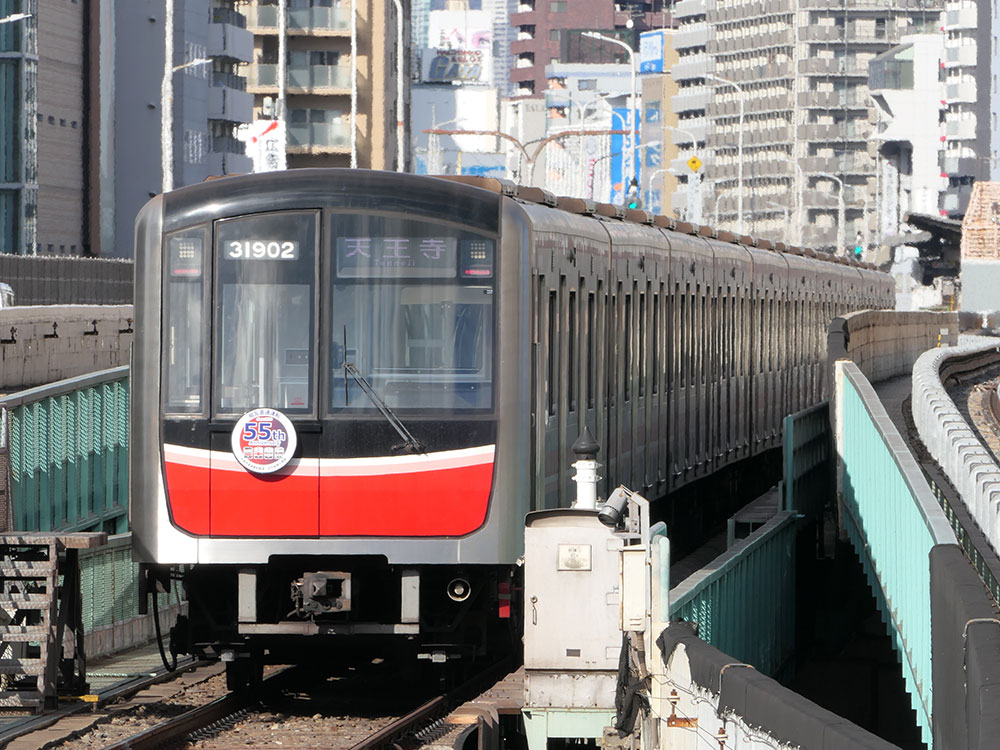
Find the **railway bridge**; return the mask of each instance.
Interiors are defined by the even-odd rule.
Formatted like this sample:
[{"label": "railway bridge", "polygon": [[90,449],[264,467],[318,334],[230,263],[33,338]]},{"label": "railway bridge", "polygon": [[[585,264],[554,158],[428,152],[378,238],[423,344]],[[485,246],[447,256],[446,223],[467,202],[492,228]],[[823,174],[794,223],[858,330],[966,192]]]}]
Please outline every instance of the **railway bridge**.
[{"label": "railway bridge", "polygon": [[[716,737],[735,721],[747,740],[746,747],[781,742],[809,747],[891,747],[862,729],[787,690],[771,678],[783,675],[795,650],[795,562],[812,543],[822,548],[825,539],[802,534],[804,524],[820,522],[832,508],[835,528],[827,530],[854,547],[895,650],[920,736],[927,747],[986,747],[1000,732],[1000,708],[988,696],[1000,677],[1000,623],[995,615],[1000,589],[1000,561],[994,551],[1000,472],[965,424],[943,388],[945,380],[986,360],[1000,362],[1000,350],[991,340],[960,347],[956,314],[863,312],[835,319],[828,330],[830,402],[784,418],[783,482],[766,500],[772,512],[733,517],[726,551],[692,569],[667,565],[676,580],[665,577],[654,586],[660,622],[687,621],[697,629],[673,624],[657,634],[664,678],[683,688],[678,695],[654,695],[653,713],[663,719],[659,736],[662,747],[687,747],[677,736],[679,714],[698,719],[699,732]],[[108,544],[79,552],[79,621],[88,655],[112,652],[153,636],[150,615],[141,615],[127,519],[128,367],[115,367],[8,395],[0,401],[0,505],[6,533],[42,532],[51,536],[96,532],[108,533]],[[579,711],[572,721],[550,706],[526,726],[541,737],[584,736]],[[185,603],[161,594],[160,618],[168,625]],[[590,718],[605,727],[609,717],[599,712]]]}]

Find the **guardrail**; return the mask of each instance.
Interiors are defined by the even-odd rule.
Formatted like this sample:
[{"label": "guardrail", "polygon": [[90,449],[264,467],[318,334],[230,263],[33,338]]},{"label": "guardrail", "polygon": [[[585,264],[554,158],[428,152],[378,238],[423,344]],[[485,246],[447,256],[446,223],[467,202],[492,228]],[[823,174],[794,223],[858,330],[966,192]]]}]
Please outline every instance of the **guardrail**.
[{"label": "guardrail", "polygon": [[[132,561],[131,533],[110,537],[108,543],[98,548],[80,551],[80,570],[84,636],[88,658],[116,652],[140,643],[147,642],[155,636],[153,614],[139,615],[138,564]],[[162,633],[168,632],[177,614],[186,611],[187,605],[179,600],[176,589],[173,594],[158,594],[158,607]]]},{"label": "guardrail", "polygon": [[975,369],[1000,361],[1000,342],[993,340],[985,344],[975,344],[952,350],[929,351],[919,358],[913,370],[911,398],[914,424],[927,451],[939,465],[994,548],[1000,550],[1000,468],[948,395],[943,382],[942,370],[949,371],[953,374],[962,370]]},{"label": "guardrail", "polygon": [[931,588],[929,556],[935,545],[957,545],[954,532],[932,493],[926,479],[868,380],[854,362],[840,361],[835,364],[836,420],[835,439],[839,457],[838,484],[841,495],[841,522],[860,559],[902,663],[903,675],[925,743],[932,744],[933,688],[931,629]]},{"label": "guardrail", "polygon": [[0,400],[0,469],[6,480],[6,497],[0,497],[0,507],[6,509],[7,530],[30,531],[104,531],[115,534],[127,531],[128,491],[128,367],[119,367],[16,393]]},{"label": "guardrail", "polygon": [[832,497],[830,460],[831,456],[830,415],[829,402],[823,402],[813,407],[785,417],[783,435],[783,501],[785,510],[793,510],[806,516],[813,521],[820,520],[828,500]]},{"label": "guardrail", "polygon": [[775,675],[794,652],[795,626],[795,550],[797,525],[794,513],[780,512],[763,526],[733,546],[709,565],[686,579],[670,591],[670,619],[697,623],[699,638],[736,658],[752,664],[764,674]]}]

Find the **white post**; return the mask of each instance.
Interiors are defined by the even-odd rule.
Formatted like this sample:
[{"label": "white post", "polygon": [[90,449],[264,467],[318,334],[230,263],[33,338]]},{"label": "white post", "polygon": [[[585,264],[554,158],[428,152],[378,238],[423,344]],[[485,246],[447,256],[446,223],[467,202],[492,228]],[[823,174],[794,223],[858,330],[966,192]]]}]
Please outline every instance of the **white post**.
[{"label": "white post", "polygon": [[738,150],[738,215],[737,232],[742,236],[744,225],[744,171],[743,160],[745,97],[743,88],[733,81],[714,74],[706,74],[706,78],[718,81],[731,86],[737,91],[739,103]]},{"label": "white post", "polygon": [[396,131],[397,138],[396,171],[400,172],[404,171],[405,162],[404,153],[404,108],[403,83],[404,65],[403,28],[404,20],[403,9],[400,0],[393,0],[397,16],[397,38],[396,53],[397,57],[396,76],[396,112],[397,116]]},{"label": "white post", "polygon": [[161,192],[165,193],[173,189],[173,115],[172,111],[173,91],[173,57],[174,37],[173,33],[174,17],[174,0],[165,0],[164,25],[164,63],[163,76],[161,84]]},{"label": "white post", "polygon": [[[287,92],[287,0],[278,0],[277,12],[278,18],[278,58],[276,70],[276,81],[278,90],[275,115],[283,131],[287,132],[286,102]],[[287,140],[283,147],[287,148]]]},{"label": "white post", "polygon": [[573,445],[572,449],[578,460],[571,465],[577,471],[572,480],[577,483],[577,497],[572,507],[581,510],[595,510],[597,506],[597,484],[600,479],[597,473],[600,465],[596,458],[600,448],[586,425]]},{"label": "white post", "polygon": [[351,0],[350,8],[351,16],[351,115],[350,120],[351,134],[350,138],[351,150],[350,168],[357,168],[358,164],[357,131],[358,98],[358,69],[357,62],[358,40],[357,9],[356,4],[357,0]]}]

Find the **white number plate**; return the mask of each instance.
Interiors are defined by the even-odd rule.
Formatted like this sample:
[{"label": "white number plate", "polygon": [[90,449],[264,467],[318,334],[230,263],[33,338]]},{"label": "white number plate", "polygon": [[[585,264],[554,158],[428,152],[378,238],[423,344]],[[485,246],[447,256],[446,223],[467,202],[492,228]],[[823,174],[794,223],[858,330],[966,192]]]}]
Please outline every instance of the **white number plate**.
[{"label": "white number plate", "polygon": [[224,253],[225,259],[240,260],[297,260],[299,256],[299,247],[297,242],[270,240],[233,240],[225,243]]}]

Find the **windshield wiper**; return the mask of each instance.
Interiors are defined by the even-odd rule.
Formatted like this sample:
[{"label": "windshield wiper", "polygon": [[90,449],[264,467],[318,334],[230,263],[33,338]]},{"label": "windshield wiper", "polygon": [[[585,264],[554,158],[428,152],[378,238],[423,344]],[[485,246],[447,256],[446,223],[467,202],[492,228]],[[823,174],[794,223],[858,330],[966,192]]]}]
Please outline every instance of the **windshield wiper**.
[{"label": "windshield wiper", "polygon": [[404,441],[402,445],[393,447],[393,450],[424,454],[426,453],[425,446],[413,436],[402,422],[382,399],[353,363],[348,363],[345,356],[344,365],[345,372],[350,374],[380,412],[393,427]]}]

